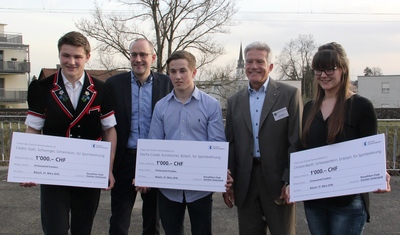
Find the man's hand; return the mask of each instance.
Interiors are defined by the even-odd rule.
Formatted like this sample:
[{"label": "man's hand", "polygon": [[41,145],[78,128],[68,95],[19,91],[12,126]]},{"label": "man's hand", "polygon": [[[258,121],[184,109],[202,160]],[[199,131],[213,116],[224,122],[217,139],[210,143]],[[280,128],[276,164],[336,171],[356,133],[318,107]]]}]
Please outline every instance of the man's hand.
[{"label": "man's hand", "polygon": [[234,181],[232,177],[231,178],[231,173],[229,169],[227,171],[227,180],[225,185],[226,189],[226,192],[228,192],[231,188],[233,184]]},{"label": "man's hand", "polygon": [[135,190],[138,192],[142,193],[146,193],[152,189],[150,187],[146,187],[138,186],[134,188],[136,189]]},{"label": "man's hand", "polygon": [[37,186],[37,184],[33,182],[24,182],[19,184],[21,185],[19,186],[24,187],[30,187]]},{"label": "man's hand", "polygon": [[386,181],[387,185],[386,189],[378,189],[372,192],[377,193],[387,193],[391,191],[390,180],[391,176],[386,172]]},{"label": "man's hand", "polygon": [[[138,186],[134,188],[136,189],[135,190],[138,192],[142,193],[146,193],[152,189],[149,187]],[[132,180],[132,185],[135,185],[135,179]]]},{"label": "man's hand", "polygon": [[285,204],[294,204],[294,202],[290,202],[290,185],[286,184],[284,184],[282,188],[281,193],[280,199],[282,199],[283,200]]},{"label": "man's hand", "polygon": [[108,188],[104,189],[107,191],[110,190],[114,187],[115,181],[115,179],[113,175],[112,170],[109,174],[109,184]]},{"label": "man's hand", "polygon": [[230,190],[222,194],[225,204],[230,208],[232,208],[234,205],[234,200],[235,202],[234,195],[234,191],[235,190],[231,189]]}]

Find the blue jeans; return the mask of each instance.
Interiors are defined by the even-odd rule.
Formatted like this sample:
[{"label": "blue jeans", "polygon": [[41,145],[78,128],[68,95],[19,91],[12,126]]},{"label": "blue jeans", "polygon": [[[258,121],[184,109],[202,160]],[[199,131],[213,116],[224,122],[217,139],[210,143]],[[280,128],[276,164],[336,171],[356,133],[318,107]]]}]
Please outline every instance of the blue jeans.
[{"label": "blue jeans", "polygon": [[312,235],[358,235],[362,234],[363,229],[367,219],[367,215],[364,202],[361,195],[356,195],[353,201],[349,204],[343,207],[339,207],[328,203],[324,203],[313,201],[304,201],[304,207],[309,229]]}]

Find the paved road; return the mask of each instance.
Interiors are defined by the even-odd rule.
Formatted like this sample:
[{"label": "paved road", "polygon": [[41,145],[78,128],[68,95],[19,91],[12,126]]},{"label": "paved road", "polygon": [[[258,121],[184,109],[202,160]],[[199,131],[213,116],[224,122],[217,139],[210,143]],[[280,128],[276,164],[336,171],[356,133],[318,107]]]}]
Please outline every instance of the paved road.
[{"label": "paved road", "polygon": [[[21,188],[18,184],[6,182],[7,176],[7,167],[0,167],[0,234],[4,234],[17,235],[15,234],[27,235],[42,234],[40,222],[39,197],[39,187],[29,188]],[[400,176],[392,177],[392,192],[388,194],[377,195],[371,194],[371,212],[372,216],[371,223],[367,224],[364,235],[400,234]],[[220,193],[214,194],[213,217],[213,234],[218,235],[234,235],[238,234],[237,216],[236,210],[227,208],[222,201]],[[93,230],[93,235],[103,235],[108,234],[108,221],[110,214],[110,193],[103,190],[98,211],[95,220]],[[140,214],[141,200],[139,196],[132,215],[130,235],[140,234],[141,222]],[[297,235],[305,235],[309,234],[306,224],[302,203],[297,203]],[[186,234],[190,234],[189,218],[185,218],[185,228]]]}]

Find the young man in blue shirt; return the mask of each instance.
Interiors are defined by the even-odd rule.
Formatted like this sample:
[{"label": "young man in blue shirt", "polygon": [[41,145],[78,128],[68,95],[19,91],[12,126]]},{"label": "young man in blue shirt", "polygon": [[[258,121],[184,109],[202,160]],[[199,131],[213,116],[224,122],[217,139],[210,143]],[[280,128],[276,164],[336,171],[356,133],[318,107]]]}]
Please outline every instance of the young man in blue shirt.
[{"label": "young man in blue shirt", "polygon": [[[192,54],[186,51],[177,51],[170,56],[167,61],[169,75],[174,87],[173,91],[158,102],[155,107],[149,133],[149,138],[154,139],[179,140],[200,141],[225,141],[224,127],[221,108],[218,101],[214,98],[199,90],[194,83],[194,78],[197,72],[196,67],[196,59]],[[188,190],[166,189],[160,189],[159,200],[159,209],[162,225],[165,231],[166,235],[178,235],[183,234],[183,224],[186,207],[189,213],[191,224],[191,234],[196,235],[200,235],[211,234],[212,206],[212,192]]]}]

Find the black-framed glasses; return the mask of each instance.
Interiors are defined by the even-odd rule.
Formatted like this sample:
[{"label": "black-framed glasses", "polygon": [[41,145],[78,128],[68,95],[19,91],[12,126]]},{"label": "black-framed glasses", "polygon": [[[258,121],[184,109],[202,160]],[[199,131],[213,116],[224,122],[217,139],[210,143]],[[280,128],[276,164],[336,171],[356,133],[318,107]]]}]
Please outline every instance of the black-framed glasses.
[{"label": "black-framed glasses", "polygon": [[146,59],[147,57],[148,55],[149,57],[149,53],[140,52],[140,53],[133,52],[129,54],[131,55],[130,56],[133,58],[137,58],[138,55],[141,59]]},{"label": "black-framed glasses", "polygon": [[325,70],[319,69],[313,69],[314,76],[315,75],[319,76],[322,75],[322,71],[323,72],[327,75],[333,75],[335,71],[338,68],[336,67],[332,67],[334,68],[324,69]]}]

